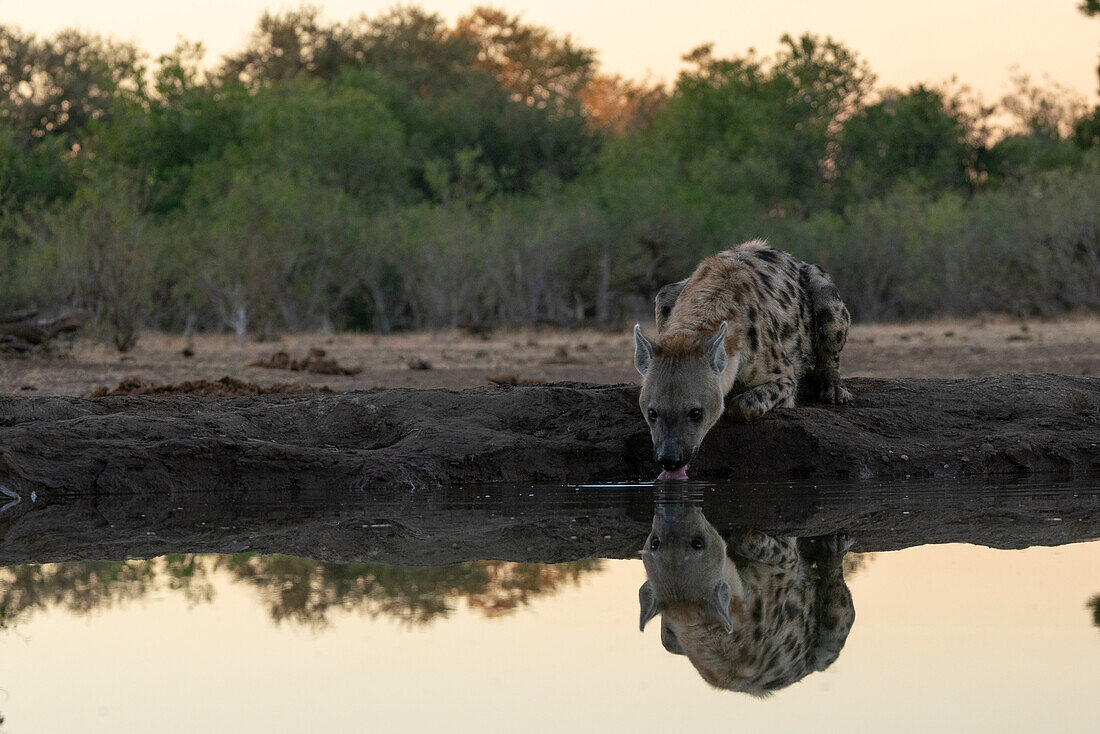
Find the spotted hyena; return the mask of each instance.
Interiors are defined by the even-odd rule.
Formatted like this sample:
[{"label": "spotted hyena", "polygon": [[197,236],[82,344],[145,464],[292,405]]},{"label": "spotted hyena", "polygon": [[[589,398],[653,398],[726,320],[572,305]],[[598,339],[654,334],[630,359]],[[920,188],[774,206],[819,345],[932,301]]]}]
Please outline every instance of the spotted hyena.
[{"label": "spotted hyena", "polygon": [[635,326],[635,366],[643,378],[639,405],[652,432],[655,460],[667,472],[682,472],[697,451],[705,435],[724,412],[739,421],[758,419],[774,407],[793,407],[801,383],[818,399],[827,403],[847,403],[851,398],[839,375],[840,353],[846,342],[851,317],[831,279],[819,268],[755,240],[704,259],[688,279],[661,288],[656,298],[657,340],[650,340]]},{"label": "spotted hyena", "polygon": [[655,515],[651,532],[641,553],[648,578],[639,591],[641,629],[660,613],[662,643],[669,652],[688,657],[703,679],[714,687],[762,696],[796,682],[813,672],[824,670],[838,658],[855,618],[853,603],[843,576],[843,557],[852,543],[843,533],[814,539],[780,538],[752,530],[735,532],[727,542],[696,508],[666,508]]}]

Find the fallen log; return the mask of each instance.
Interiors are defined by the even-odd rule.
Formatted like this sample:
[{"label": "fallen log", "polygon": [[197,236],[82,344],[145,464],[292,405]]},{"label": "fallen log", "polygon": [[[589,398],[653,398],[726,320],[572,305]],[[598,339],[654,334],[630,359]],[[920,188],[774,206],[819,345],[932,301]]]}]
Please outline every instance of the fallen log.
[{"label": "fallen log", "polygon": [[87,325],[90,318],[88,312],[83,310],[71,310],[50,318],[37,318],[39,312],[32,310],[23,310],[0,315],[0,351],[20,353],[30,351],[36,347],[47,345],[59,338],[73,336]]},{"label": "fallen log", "polygon": [[[339,394],[270,395],[233,398],[167,397],[0,397],[0,484],[23,495],[62,496],[175,491],[318,491],[328,489],[370,492],[397,487],[419,490],[444,485],[492,481],[624,481],[653,478],[650,439],[637,407],[637,386],[557,384],[531,387],[486,387],[460,391],[407,389]],[[696,478],[880,479],[914,477],[966,477],[1053,471],[1080,478],[1100,478],[1100,378],[1050,375],[1013,375],[964,380],[851,379],[854,401],[845,407],[810,404],[773,412],[760,421],[744,425],[722,420],[707,438],[690,472]]]},{"label": "fallen log", "polygon": [[0,324],[7,324],[20,322],[32,319],[37,315],[38,311],[34,309],[19,310],[5,314],[0,314]]}]

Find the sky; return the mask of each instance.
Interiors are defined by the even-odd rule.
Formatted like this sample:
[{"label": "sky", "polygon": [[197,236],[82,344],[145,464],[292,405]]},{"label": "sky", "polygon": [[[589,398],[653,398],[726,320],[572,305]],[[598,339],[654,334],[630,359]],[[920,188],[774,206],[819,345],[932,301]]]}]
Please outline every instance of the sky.
[{"label": "sky", "polygon": [[[719,55],[741,54],[751,46],[764,53],[773,52],[782,33],[799,34],[806,31],[832,36],[859,52],[870,64],[883,86],[903,87],[920,82],[940,83],[954,76],[992,102],[1011,91],[1010,79],[1020,71],[1040,81],[1045,76],[1094,103],[1097,99],[1097,63],[1100,52],[1100,19],[1088,19],[1075,10],[1079,0],[925,0],[921,3],[886,3],[881,0],[750,0],[680,0],[676,2],[647,2],[643,0],[499,0],[487,3],[521,15],[526,21],[547,26],[597,50],[604,69],[633,78],[673,79],[682,65],[681,56],[703,42],[714,42]],[[137,42],[154,56],[171,49],[179,36],[206,43],[209,63],[242,46],[264,9],[291,9],[299,4],[265,0],[191,0],[185,3],[156,0],[0,0],[0,22],[45,35],[71,25]],[[329,0],[317,3],[328,20],[342,20],[365,13],[371,16],[395,5],[391,0]],[[452,20],[473,7],[478,0],[426,0],[419,5]]]}]

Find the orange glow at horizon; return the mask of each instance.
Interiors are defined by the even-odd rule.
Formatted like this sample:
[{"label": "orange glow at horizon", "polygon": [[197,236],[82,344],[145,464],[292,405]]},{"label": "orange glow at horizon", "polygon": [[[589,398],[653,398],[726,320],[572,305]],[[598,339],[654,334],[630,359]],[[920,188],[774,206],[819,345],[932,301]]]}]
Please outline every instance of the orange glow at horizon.
[{"label": "orange glow at horizon", "polygon": [[[829,3],[801,0],[762,4],[743,0],[666,3],[609,0],[599,3],[577,0],[529,0],[510,2],[488,2],[598,50],[602,69],[629,77],[673,80],[683,65],[681,56],[702,43],[714,42],[719,55],[739,54],[754,46],[763,54],[773,51],[781,34],[809,31],[841,40],[867,60],[883,87],[903,87],[922,82],[937,84],[954,77],[992,102],[1011,91],[1010,78],[1021,72],[1040,82],[1044,77],[1073,90],[1093,105],[1097,100],[1097,61],[1100,54],[1100,19],[1085,17],[1075,10],[1079,0],[1057,0],[1041,3],[1030,0],[928,0],[920,5],[893,6],[867,0],[839,0]],[[49,3],[0,1],[0,22],[45,35],[71,25],[136,42],[153,56],[170,50],[179,37],[205,42],[208,64],[243,46],[264,9],[281,10],[296,7],[297,3],[245,0],[228,4],[218,0],[196,0],[185,4],[149,3],[145,0],[59,0]],[[363,14],[374,15],[394,6],[390,0],[324,0],[319,3],[327,20],[343,20]],[[426,0],[418,4],[452,21],[478,4],[479,0]]]}]

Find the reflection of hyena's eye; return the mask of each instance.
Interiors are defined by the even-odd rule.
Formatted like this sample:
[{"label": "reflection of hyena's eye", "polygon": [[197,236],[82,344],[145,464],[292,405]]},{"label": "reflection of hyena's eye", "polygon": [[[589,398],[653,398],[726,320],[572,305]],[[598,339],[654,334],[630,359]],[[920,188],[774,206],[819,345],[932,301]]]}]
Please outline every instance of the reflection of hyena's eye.
[{"label": "reflection of hyena's eye", "polygon": [[704,549],[705,545],[705,539],[701,536],[697,535],[692,538],[691,543],[693,549],[700,550]]},{"label": "reflection of hyena's eye", "polygon": [[660,545],[660,540],[655,537],[650,540],[650,549],[654,551],[658,549]]},{"label": "reflection of hyena's eye", "polygon": [[657,413],[655,409],[651,408],[647,410],[648,419],[651,421],[655,421],[657,418]]},{"label": "reflection of hyena's eye", "polygon": [[698,408],[694,408],[689,411],[688,415],[689,419],[693,421],[697,421],[701,420],[702,416],[702,410]]}]

